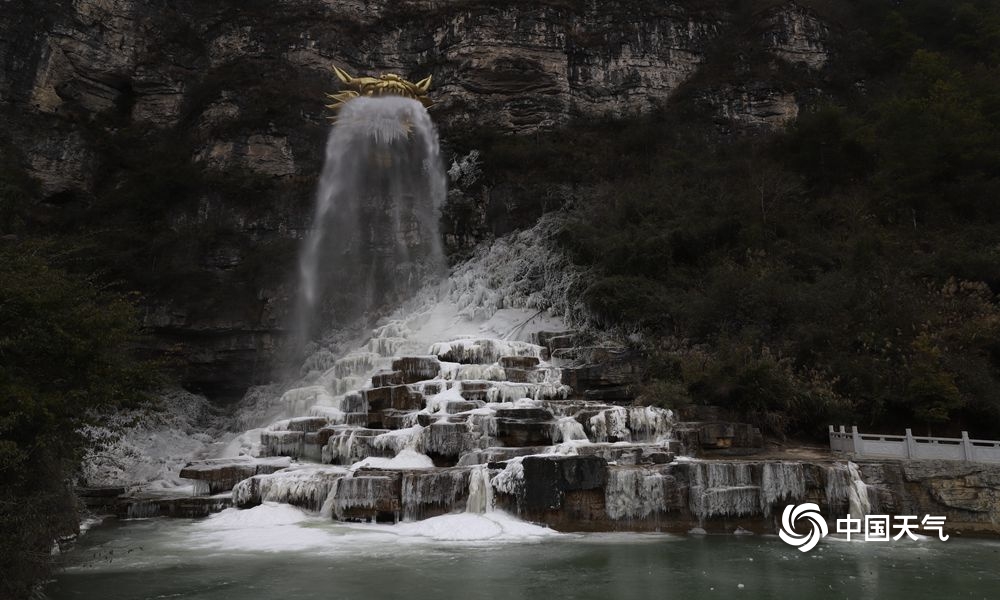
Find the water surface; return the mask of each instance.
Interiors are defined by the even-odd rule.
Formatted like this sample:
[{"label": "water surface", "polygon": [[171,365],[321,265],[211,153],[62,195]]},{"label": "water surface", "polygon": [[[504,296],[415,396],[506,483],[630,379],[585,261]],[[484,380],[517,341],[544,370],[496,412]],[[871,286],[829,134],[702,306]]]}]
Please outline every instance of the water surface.
[{"label": "water surface", "polygon": [[46,589],[51,598],[92,600],[174,598],[197,599],[385,599],[425,600],[505,598],[595,598],[623,600],[653,598],[846,598],[851,599],[1000,598],[1000,542],[928,538],[915,542],[863,543],[826,538],[814,551],[804,555],[773,536],[673,536],[653,534],[558,534],[510,519],[469,515],[395,526],[330,523],[283,506],[231,512],[201,521],[158,519],[112,523],[90,530],[66,557],[67,566]]}]

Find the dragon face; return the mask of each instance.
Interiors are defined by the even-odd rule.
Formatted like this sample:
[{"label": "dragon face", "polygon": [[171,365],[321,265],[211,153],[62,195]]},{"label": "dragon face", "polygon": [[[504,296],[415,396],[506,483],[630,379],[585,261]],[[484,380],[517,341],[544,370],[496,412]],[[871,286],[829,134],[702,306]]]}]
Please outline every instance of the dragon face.
[{"label": "dragon face", "polygon": [[376,77],[353,77],[337,67],[332,66],[334,72],[347,89],[335,94],[326,94],[334,102],[326,106],[336,113],[346,102],[358,97],[399,96],[419,101],[425,107],[429,107],[434,103],[427,95],[431,82],[430,76],[416,83],[412,83],[393,73],[386,73]]}]

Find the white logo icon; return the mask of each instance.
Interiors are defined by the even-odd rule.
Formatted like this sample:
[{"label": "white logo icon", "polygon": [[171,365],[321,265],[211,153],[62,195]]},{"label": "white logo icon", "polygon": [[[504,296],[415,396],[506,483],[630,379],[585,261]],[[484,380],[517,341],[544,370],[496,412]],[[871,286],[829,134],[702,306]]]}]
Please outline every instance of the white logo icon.
[{"label": "white logo icon", "polygon": [[[781,526],[779,533],[779,537],[788,544],[796,547],[802,552],[808,552],[818,544],[819,540],[828,534],[828,525],[822,516],[818,505],[814,503],[804,503],[800,505],[787,505],[782,513]],[[794,526],[801,519],[808,522],[811,530],[805,534],[798,534]]]}]

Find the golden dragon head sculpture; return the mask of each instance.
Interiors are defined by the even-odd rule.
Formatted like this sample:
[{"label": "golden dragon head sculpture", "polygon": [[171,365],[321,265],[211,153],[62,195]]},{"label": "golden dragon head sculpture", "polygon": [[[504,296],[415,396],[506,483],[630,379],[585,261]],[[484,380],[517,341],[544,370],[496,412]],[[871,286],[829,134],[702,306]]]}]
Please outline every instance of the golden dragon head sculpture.
[{"label": "golden dragon head sculpture", "polygon": [[378,77],[353,77],[338,67],[332,66],[334,72],[347,89],[334,94],[327,94],[328,98],[334,101],[326,107],[337,113],[346,102],[358,97],[399,96],[419,101],[425,107],[430,107],[434,102],[427,96],[431,83],[431,75],[415,83],[410,82],[395,74],[389,73],[383,74]]}]

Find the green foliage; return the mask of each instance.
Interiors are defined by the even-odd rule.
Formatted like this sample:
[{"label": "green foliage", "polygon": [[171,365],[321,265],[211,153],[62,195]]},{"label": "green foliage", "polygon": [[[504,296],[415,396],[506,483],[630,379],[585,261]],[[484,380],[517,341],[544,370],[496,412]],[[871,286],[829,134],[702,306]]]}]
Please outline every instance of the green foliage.
[{"label": "green foliage", "polygon": [[[682,109],[617,124],[578,125],[547,140],[504,141],[503,154],[513,163],[541,149],[550,159],[533,158],[531,177],[594,182],[587,198],[572,213],[560,241],[576,261],[599,273],[582,297],[600,324],[643,330],[653,348],[668,340],[684,340],[651,352],[641,401],[665,405],[693,402],[723,406],[777,435],[823,436],[827,424],[855,422],[869,429],[899,430],[916,422],[992,437],[1000,435],[1000,348],[996,343],[1000,281],[1000,76],[996,46],[1000,8],[996,3],[920,0],[896,5],[862,1],[846,26],[858,27],[859,49],[845,48],[838,79],[850,83],[837,95],[803,111],[785,132],[730,138],[717,136]],[[853,83],[862,80],[868,91],[858,94]],[[579,156],[578,147],[588,147],[592,157]],[[495,164],[486,149],[483,163]]]},{"label": "green foliage", "polygon": [[126,298],[103,290],[89,280],[66,273],[44,258],[38,245],[22,244],[0,246],[0,480],[5,481],[0,497],[0,560],[6,574],[0,581],[0,595],[15,597],[25,596],[32,581],[46,571],[51,544],[56,537],[76,531],[75,506],[67,482],[87,444],[80,429],[105,412],[137,402],[155,381],[155,371],[133,358],[131,347],[136,335],[136,317],[133,306]]},{"label": "green foliage", "polygon": [[667,310],[662,301],[663,295],[656,281],[638,277],[612,276],[596,280],[584,291],[583,296],[594,316],[605,325],[617,325],[624,322],[647,327],[656,327],[667,324],[668,318]]},{"label": "green foliage", "polygon": [[912,344],[914,352],[907,387],[907,401],[911,406],[914,418],[928,424],[928,429],[932,423],[944,423],[948,421],[951,412],[960,407],[964,403],[961,394],[955,382],[955,377],[941,365],[941,350],[934,346],[928,335],[920,335]]}]

